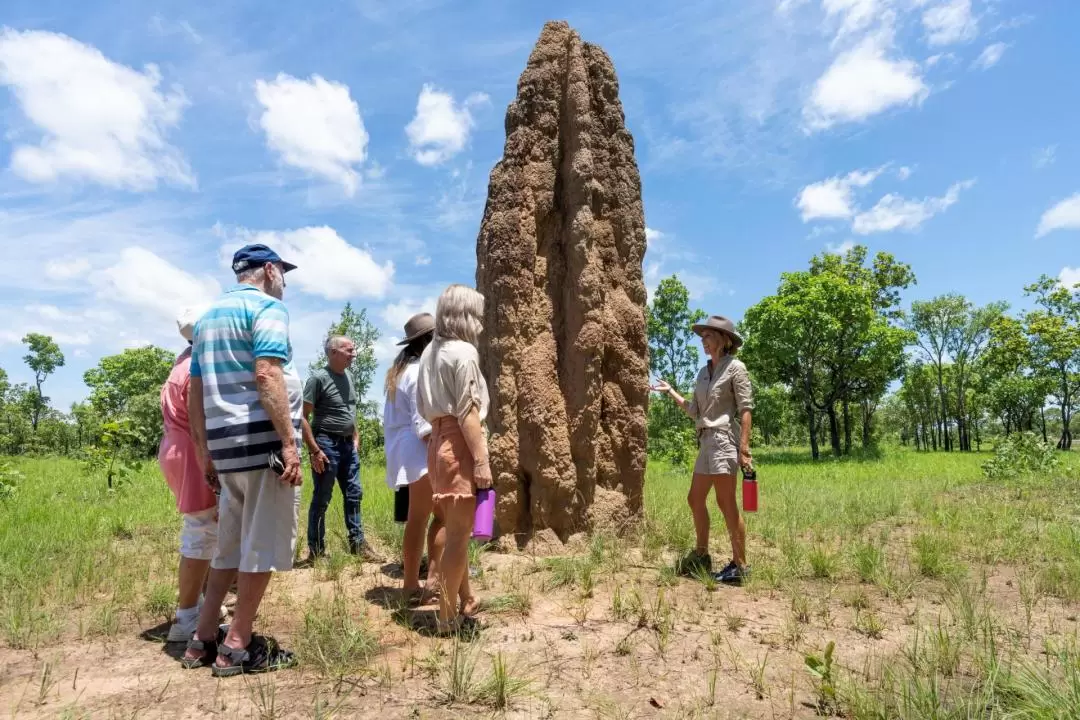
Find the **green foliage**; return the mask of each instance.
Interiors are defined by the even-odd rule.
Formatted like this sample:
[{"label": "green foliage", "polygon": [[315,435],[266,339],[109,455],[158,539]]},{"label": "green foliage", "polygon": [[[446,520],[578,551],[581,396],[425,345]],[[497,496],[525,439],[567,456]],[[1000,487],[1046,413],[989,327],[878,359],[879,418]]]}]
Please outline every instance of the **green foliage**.
[{"label": "green foliage", "polygon": [[17,491],[17,484],[23,478],[23,474],[14,468],[10,462],[0,461],[0,502],[4,502],[13,498]]},{"label": "green foliage", "polygon": [[815,682],[815,690],[818,711],[823,714],[834,714],[838,708],[838,697],[836,679],[834,673],[834,663],[833,656],[835,648],[835,641],[829,641],[822,655],[809,654],[805,656],[804,661]]},{"label": "green foliage", "polygon": [[101,428],[100,444],[88,448],[83,463],[84,472],[88,475],[96,475],[105,474],[108,489],[119,489],[129,482],[142,470],[143,464],[141,449],[146,444],[146,433],[129,418],[121,419],[104,423]]},{"label": "green foliage", "polygon": [[22,342],[27,345],[29,352],[23,359],[35,375],[35,389],[31,392],[30,399],[32,411],[32,427],[36,433],[41,414],[48,406],[48,398],[43,395],[42,388],[46,378],[65,364],[65,358],[59,347],[50,336],[37,333],[30,333],[23,337]]},{"label": "green foliage", "polygon": [[1038,309],[1026,313],[1024,320],[1031,347],[1032,361],[1035,374],[1046,379],[1048,391],[1055,397],[1061,413],[1062,429],[1058,449],[1071,449],[1071,416],[1080,401],[1080,288],[1067,289],[1045,275],[1035,283],[1025,288],[1027,294],[1034,297]]},{"label": "green foliage", "polygon": [[[689,291],[678,277],[674,275],[661,281],[647,311],[647,325],[650,353],[650,370],[684,395],[692,391],[697,372],[700,355],[697,348],[697,337],[692,331],[691,326],[705,317],[704,311],[689,309]],[[649,452],[655,457],[664,458],[682,465],[697,452],[697,446],[693,423],[669,397],[653,397],[648,410]]]},{"label": "green foliage", "polygon": [[1058,457],[1053,446],[1038,438],[1034,433],[1024,432],[1010,434],[995,445],[993,457],[982,465],[984,474],[991,479],[1004,479],[1027,476],[1047,475],[1058,465]]}]

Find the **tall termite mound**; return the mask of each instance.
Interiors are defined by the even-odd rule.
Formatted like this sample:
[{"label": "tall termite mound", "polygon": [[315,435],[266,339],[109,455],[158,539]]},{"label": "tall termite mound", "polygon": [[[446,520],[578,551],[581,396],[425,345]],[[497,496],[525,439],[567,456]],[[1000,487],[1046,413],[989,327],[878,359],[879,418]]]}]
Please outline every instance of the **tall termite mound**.
[{"label": "tall termite mound", "polygon": [[486,206],[477,244],[477,286],[486,299],[481,362],[491,390],[492,410],[489,419],[491,463],[498,495],[497,520],[500,534],[513,535],[519,544],[560,542],[579,532],[603,528],[621,530],[640,515],[646,456],[646,411],[649,375],[642,265],[646,242],[640,182],[632,137],[626,128],[614,66],[602,48],[584,42],[566,22],[547,22],[519,80],[517,95],[507,110],[504,156],[491,173]]}]

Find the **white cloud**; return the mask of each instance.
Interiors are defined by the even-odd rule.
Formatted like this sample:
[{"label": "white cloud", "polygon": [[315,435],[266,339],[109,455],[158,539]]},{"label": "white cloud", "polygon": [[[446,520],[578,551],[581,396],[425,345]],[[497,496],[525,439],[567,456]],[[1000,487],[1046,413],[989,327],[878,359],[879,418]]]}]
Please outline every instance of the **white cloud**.
[{"label": "white cloud", "polygon": [[[165,132],[178,124],[187,101],[181,89],[174,88],[166,94],[157,90],[162,76],[155,65],[147,65],[142,72],[108,60],[99,50],[59,33],[6,29],[0,32],[0,84],[11,87],[26,118],[42,132],[38,144],[17,144],[11,155],[11,169],[26,180],[39,183],[53,182],[64,176],[135,190],[152,190],[160,180],[193,187],[195,180],[181,153],[165,141]],[[19,138],[23,133],[15,132],[8,137]]]},{"label": "white cloud", "polygon": [[221,251],[221,258],[228,263],[236,250],[248,243],[263,243],[275,250],[284,260],[297,265],[297,269],[287,274],[287,286],[330,300],[343,300],[355,297],[382,298],[391,287],[394,270],[393,262],[378,264],[369,251],[350,244],[331,227],[317,226],[285,231],[252,231],[243,229],[230,233],[219,229],[219,234],[235,235]]},{"label": "white cloud", "polygon": [[661,231],[652,228],[646,227],[645,231],[646,239],[647,243],[652,243],[656,241],[660,240],[665,237],[665,233]]},{"label": "white cloud", "polygon": [[838,38],[866,29],[879,19],[887,9],[887,2],[883,0],[822,0],[822,7],[829,19],[840,18],[840,26],[837,32]]},{"label": "white cloud", "polygon": [[973,63],[973,67],[977,69],[986,70],[992,67],[998,63],[1002,57],[1007,47],[1004,42],[998,42],[987,46]]},{"label": "white cloud", "polygon": [[968,41],[974,38],[977,33],[977,23],[972,13],[971,0],[946,0],[929,8],[923,13],[922,20],[927,36],[927,42],[931,45],[938,46],[947,45]]},{"label": "white cloud", "polygon": [[1041,169],[1054,164],[1056,160],[1057,145],[1049,145],[1036,151],[1033,156],[1033,164],[1036,169]]},{"label": "white cloud", "polygon": [[883,168],[870,171],[854,171],[842,177],[836,176],[803,187],[796,199],[796,205],[800,210],[803,223],[814,219],[843,219],[851,217],[855,213],[853,188],[867,186],[880,174]]},{"label": "white cloud", "polygon": [[809,130],[823,130],[840,123],[863,121],[892,107],[921,103],[929,92],[919,73],[918,64],[906,59],[895,59],[888,57],[889,34],[884,32],[865,38],[854,47],[838,55],[831,65],[817,81],[803,112],[804,122]]},{"label": "white cloud", "polygon": [[956,59],[955,55],[950,52],[948,53],[937,53],[927,58],[924,64],[927,68],[931,68],[944,61],[952,61]]},{"label": "white cloud", "polygon": [[1072,289],[1080,283],[1080,267],[1075,268],[1066,266],[1061,271],[1058,277],[1059,284],[1068,289]]},{"label": "white cloud", "polygon": [[418,266],[427,266],[431,264],[432,260],[430,256],[424,255],[418,255],[415,260],[415,264]]},{"label": "white cloud", "polygon": [[72,279],[91,270],[91,265],[88,259],[80,257],[67,260],[50,260],[45,267],[45,276],[51,279],[60,281]]},{"label": "white cloud", "polygon": [[348,196],[353,196],[362,179],[355,167],[365,161],[369,137],[364,126],[358,105],[350,96],[349,88],[344,84],[328,81],[316,74],[306,81],[280,72],[274,81],[257,80],[255,84],[256,96],[263,109],[259,124],[265,133],[268,147],[277,152],[284,163],[327,179],[342,186]]},{"label": "white cloud", "polygon": [[826,253],[837,255],[843,255],[855,247],[855,242],[851,240],[847,240],[839,244],[829,243],[826,244]]},{"label": "white cloud", "polygon": [[217,281],[211,278],[194,276],[178,268],[147,249],[140,247],[128,247],[121,252],[118,260],[94,277],[101,298],[122,303],[140,311],[149,310],[158,314],[162,320],[173,320],[181,309],[187,306],[209,304],[222,290]]},{"label": "white cloud", "polygon": [[416,114],[405,129],[413,156],[420,165],[429,166],[441,164],[459,153],[465,146],[475,122],[471,112],[471,107],[488,102],[488,95],[481,93],[473,93],[461,104],[455,103],[452,95],[426,84],[422,87],[417,103]]},{"label": "white cloud", "polygon": [[946,210],[958,201],[960,192],[969,188],[975,183],[972,179],[952,185],[942,197],[930,197],[919,200],[907,199],[893,193],[888,194],[881,198],[874,207],[855,216],[852,226],[853,231],[861,235],[898,230],[915,230],[932,217]]},{"label": "white cloud", "polygon": [[1080,193],[1076,193],[1053,206],[1042,215],[1036,233],[1036,237],[1041,237],[1055,230],[1080,230]]},{"label": "white cloud", "polygon": [[902,181],[907,180],[911,175],[913,171],[909,166],[903,166],[898,169],[897,174],[898,178]]},{"label": "white cloud", "polygon": [[434,315],[438,298],[434,296],[422,299],[404,299],[398,302],[389,304],[384,307],[381,313],[382,318],[394,337],[394,342],[401,338],[405,323],[415,314],[425,312],[430,313]]}]

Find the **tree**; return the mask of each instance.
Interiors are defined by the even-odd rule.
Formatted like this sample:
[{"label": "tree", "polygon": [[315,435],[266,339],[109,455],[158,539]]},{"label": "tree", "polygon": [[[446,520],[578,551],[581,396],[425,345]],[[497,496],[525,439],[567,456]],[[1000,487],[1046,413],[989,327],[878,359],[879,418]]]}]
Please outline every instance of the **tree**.
[{"label": "tree", "polygon": [[1072,438],[1070,425],[1073,412],[1080,398],[1080,288],[1065,288],[1045,274],[1035,283],[1025,288],[1026,294],[1034,296],[1038,309],[1025,314],[1026,331],[1030,338],[1035,368],[1049,383],[1060,410],[1062,427],[1057,447],[1064,450],[1071,449]]},{"label": "tree", "polygon": [[[145,440],[139,445],[144,452],[152,452],[160,441],[163,430],[160,402],[160,392],[170,373],[174,362],[174,353],[154,345],[140,348],[128,349],[121,353],[101,358],[97,366],[84,372],[84,381],[91,391],[88,401],[97,416],[105,423],[125,419],[130,421]],[[83,421],[77,417],[77,424]]]},{"label": "tree", "polygon": [[680,391],[688,390],[694,382],[699,368],[699,356],[696,337],[691,328],[707,316],[702,310],[690,310],[688,288],[674,275],[661,281],[647,310],[647,327],[650,351],[650,368],[652,372]]},{"label": "tree", "polygon": [[916,344],[925,357],[931,364],[936,374],[939,408],[938,418],[940,426],[936,429],[944,450],[952,450],[952,440],[948,425],[947,402],[944,379],[944,375],[950,334],[963,324],[968,303],[962,296],[955,294],[948,294],[926,301],[917,301],[912,303],[910,327],[917,337]]},{"label": "tree", "polygon": [[31,424],[34,432],[37,432],[39,420],[42,412],[47,406],[48,398],[43,395],[42,390],[43,384],[46,378],[65,364],[65,359],[59,347],[51,337],[43,334],[35,333],[28,333],[21,341],[28,346],[29,352],[23,359],[35,375],[35,389],[32,401],[32,417]]},{"label": "tree", "polygon": [[[690,309],[688,288],[674,275],[661,281],[647,310],[647,328],[650,352],[650,370],[684,395],[692,392],[700,362],[696,336],[691,329],[693,324],[705,318],[705,312]],[[663,396],[650,401],[648,420],[648,435],[652,451],[680,464],[689,454],[694,442],[693,424],[668,396]]]},{"label": "tree", "polygon": [[[347,302],[338,321],[331,324],[327,332],[326,339],[332,336],[339,335],[350,338],[355,344],[356,354],[351,366],[347,370],[352,379],[359,398],[364,398],[371,386],[377,365],[374,350],[374,346],[379,337],[379,332],[367,318],[366,309],[362,308],[357,311],[352,308],[351,303]],[[326,366],[325,340],[324,346],[319,348],[317,359],[310,366],[311,372]],[[376,408],[365,402],[358,407],[361,414],[372,415]]]},{"label": "tree", "polygon": [[1007,308],[1007,303],[993,303],[978,309],[965,299],[964,304],[964,314],[961,322],[946,335],[946,347],[954,367],[954,391],[956,399],[956,414],[958,437],[961,451],[971,451],[971,440],[969,434],[969,418],[967,402],[971,369],[975,366],[991,335],[991,329]]}]

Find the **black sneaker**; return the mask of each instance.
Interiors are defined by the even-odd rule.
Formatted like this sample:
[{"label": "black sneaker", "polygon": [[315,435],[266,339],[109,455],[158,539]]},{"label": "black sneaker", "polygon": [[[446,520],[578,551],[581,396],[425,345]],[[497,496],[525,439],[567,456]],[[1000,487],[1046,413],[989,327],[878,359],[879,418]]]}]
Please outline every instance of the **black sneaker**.
[{"label": "black sneaker", "polygon": [[710,572],[712,567],[711,558],[709,554],[692,551],[678,561],[676,568],[677,574],[688,577],[692,577],[701,572]]},{"label": "black sneaker", "polygon": [[750,566],[738,566],[732,563],[722,571],[713,575],[718,582],[734,585],[741,585],[750,575]]}]

